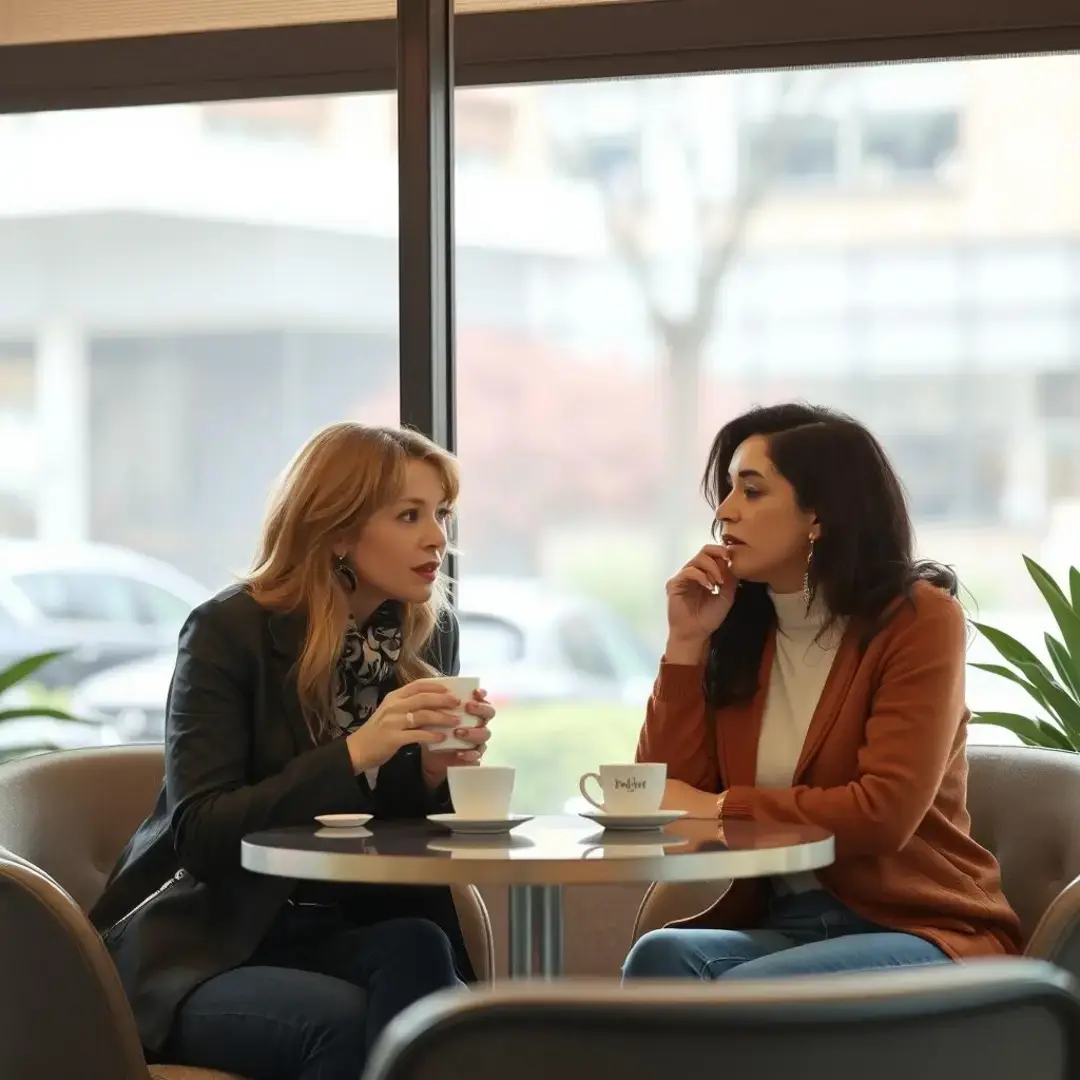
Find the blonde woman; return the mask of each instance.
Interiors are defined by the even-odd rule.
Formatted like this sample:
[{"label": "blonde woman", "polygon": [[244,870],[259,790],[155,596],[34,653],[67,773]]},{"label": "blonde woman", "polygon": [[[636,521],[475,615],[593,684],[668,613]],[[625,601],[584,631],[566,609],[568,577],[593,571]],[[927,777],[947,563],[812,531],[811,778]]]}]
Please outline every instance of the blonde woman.
[{"label": "blonde woman", "polygon": [[294,458],[270,505],[254,569],[246,579],[194,610],[183,629],[167,709],[165,782],[156,807],[131,840],[91,916],[112,954],[133,1007],[147,1055],[260,1079],[358,1080],[374,1038],[397,1012],[430,992],[474,978],[448,889],[308,885],[248,873],[240,868],[240,839],[254,830],[311,823],[318,813],[375,812],[380,818],[413,817],[450,808],[445,779],[447,766],[480,761],[494,713],[482,690],[466,707],[482,725],[465,733],[475,749],[453,753],[428,752],[453,729],[453,695],[416,679],[458,672],[458,628],[446,601],[441,570],[459,478],[452,456],[415,432],[339,423],[317,434]]}]

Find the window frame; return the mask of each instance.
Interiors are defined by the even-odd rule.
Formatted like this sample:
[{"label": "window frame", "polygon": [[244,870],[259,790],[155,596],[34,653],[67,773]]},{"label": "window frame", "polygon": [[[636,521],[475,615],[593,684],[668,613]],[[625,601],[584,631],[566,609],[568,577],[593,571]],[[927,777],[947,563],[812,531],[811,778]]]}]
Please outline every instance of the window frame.
[{"label": "window frame", "polygon": [[[1080,48],[1080,9],[1064,0],[1031,0],[1020,8],[1010,0],[983,0],[976,6],[961,0],[909,0],[905,5],[867,5],[861,0],[838,0],[825,8],[772,0],[749,5],[718,4],[715,0],[630,0],[624,3],[575,3],[547,8],[460,15],[456,21],[457,86],[470,86],[736,70],[1071,51]],[[266,27],[3,46],[5,21],[0,17],[0,113],[394,89],[396,82],[396,21],[384,19],[273,26],[274,5],[267,0]],[[101,17],[112,16],[104,4]]]}]

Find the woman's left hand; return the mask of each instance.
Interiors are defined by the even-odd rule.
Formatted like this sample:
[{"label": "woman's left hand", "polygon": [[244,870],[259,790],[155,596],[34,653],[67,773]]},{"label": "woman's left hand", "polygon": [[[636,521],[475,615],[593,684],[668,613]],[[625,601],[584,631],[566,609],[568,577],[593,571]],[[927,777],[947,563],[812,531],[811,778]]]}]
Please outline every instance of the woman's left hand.
[{"label": "woman's left hand", "polygon": [[473,699],[465,704],[465,711],[479,719],[476,727],[447,729],[447,737],[454,737],[474,744],[474,749],[438,752],[430,745],[422,745],[421,750],[421,762],[425,779],[430,787],[437,787],[445,780],[447,769],[452,766],[479,764],[491,735],[488,725],[497,712],[487,700],[487,692],[481,688],[474,692]]}]

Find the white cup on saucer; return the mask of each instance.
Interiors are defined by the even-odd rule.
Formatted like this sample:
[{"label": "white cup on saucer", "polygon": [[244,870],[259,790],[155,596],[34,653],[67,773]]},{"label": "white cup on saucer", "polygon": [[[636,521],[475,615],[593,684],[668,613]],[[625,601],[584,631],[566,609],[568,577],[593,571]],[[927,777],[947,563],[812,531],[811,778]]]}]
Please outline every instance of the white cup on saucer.
[{"label": "white cup on saucer", "polygon": [[[433,687],[440,686],[463,702],[459,707],[448,711],[458,718],[457,727],[466,728],[476,727],[480,722],[478,717],[465,711],[464,705],[473,699],[474,692],[481,686],[479,677],[453,676],[439,676],[415,681],[414,686],[427,684]],[[451,734],[453,729],[440,727],[429,727],[422,730],[435,731],[445,733],[447,737],[442,741],[428,745],[428,750],[434,752],[447,752],[473,749],[475,744],[466,740],[458,738]]]},{"label": "white cup on saucer", "polygon": [[458,817],[488,820],[504,820],[508,818],[516,770],[511,766],[477,765],[473,766],[451,766],[447,771],[448,784],[455,813]]},{"label": "white cup on saucer", "polygon": [[[582,796],[601,812],[613,815],[635,815],[659,812],[664,793],[666,780],[666,765],[662,763],[603,764],[597,772],[586,773],[580,778],[579,789]],[[587,784],[590,779],[596,780],[602,792],[602,801],[598,801],[587,791]]]}]

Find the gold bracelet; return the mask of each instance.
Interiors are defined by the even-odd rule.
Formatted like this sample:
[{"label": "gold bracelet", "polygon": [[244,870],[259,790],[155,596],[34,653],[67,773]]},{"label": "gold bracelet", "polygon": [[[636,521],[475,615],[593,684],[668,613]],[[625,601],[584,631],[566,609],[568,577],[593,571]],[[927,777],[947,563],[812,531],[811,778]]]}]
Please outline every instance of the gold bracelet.
[{"label": "gold bracelet", "polygon": [[715,804],[716,819],[722,822],[722,814],[727,792],[725,791],[718,794]]}]

